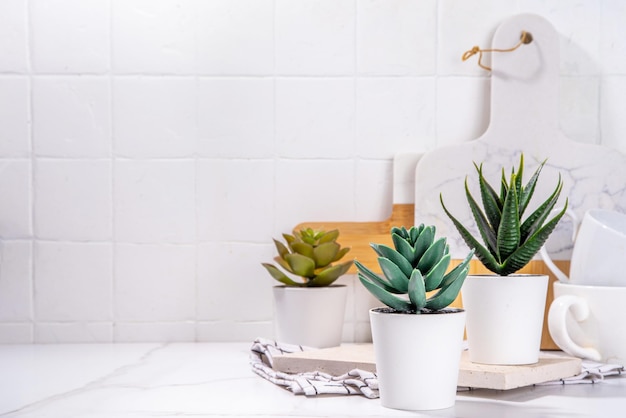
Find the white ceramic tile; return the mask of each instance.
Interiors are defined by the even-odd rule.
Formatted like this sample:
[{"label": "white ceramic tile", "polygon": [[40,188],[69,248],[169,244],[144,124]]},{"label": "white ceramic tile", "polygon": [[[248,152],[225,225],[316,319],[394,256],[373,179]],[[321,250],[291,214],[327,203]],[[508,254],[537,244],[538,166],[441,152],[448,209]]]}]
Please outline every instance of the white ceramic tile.
[{"label": "white ceramic tile", "polygon": [[340,161],[318,160],[279,160],[277,163],[275,209],[275,229],[277,233],[289,232],[298,224],[309,221],[353,221],[356,213],[355,202],[355,188],[354,163],[350,160]]},{"label": "white ceramic tile", "polygon": [[626,107],[626,101],[624,93],[626,90],[626,76],[620,76],[618,77],[603,77],[600,87],[600,95],[601,99],[600,104],[600,127],[602,135],[601,140],[602,144],[620,151],[626,154],[626,141],[624,138],[624,132],[626,132],[626,119],[623,111]]},{"label": "white ceramic tile", "polygon": [[[273,245],[263,245],[257,244],[220,242],[222,243],[204,243],[199,245],[198,253],[197,319],[201,321],[270,321],[273,314],[273,300],[272,287],[277,283],[261,265],[262,262],[271,262],[275,252]],[[267,239],[271,244],[271,237]]]},{"label": "white ceramic tile", "polygon": [[4,241],[0,243],[0,321],[9,321],[32,320],[32,296],[33,292],[32,281],[32,245],[30,241]]},{"label": "white ceramic tile", "polygon": [[112,245],[108,243],[79,243],[39,241],[35,243],[34,260],[35,317],[37,321],[66,321],[111,320],[112,302]]},{"label": "white ceramic tile", "polygon": [[274,83],[272,79],[266,78],[201,78],[198,84],[198,154],[203,157],[226,158],[266,158],[274,155]]},{"label": "white ceramic tile", "polygon": [[113,342],[113,322],[89,322],[81,321],[77,322],[47,323],[36,323],[34,328],[34,343],[49,343],[53,344],[64,343],[108,343]]},{"label": "white ceramic tile", "polygon": [[600,82],[597,77],[560,77],[560,125],[561,129],[566,136],[576,141],[590,143],[599,143],[599,132]]},{"label": "white ceramic tile", "polygon": [[623,22],[626,20],[626,4],[618,0],[606,0],[602,2],[602,9],[600,31],[600,41],[599,50],[601,73],[606,74],[622,74],[626,72],[626,27]]},{"label": "white ceramic tile", "polygon": [[387,220],[391,214],[393,203],[393,171],[392,162],[387,160],[357,160],[355,176],[357,180],[355,185],[356,191],[356,214],[355,221],[367,222]]},{"label": "white ceramic tile", "polygon": [[29,344],[34,342],[33,337],[33,325],[30,323],[0,323],[0,344]]},{"label": "white ceramic tile", "polygon": [[148,322],[144,323],[136,322],[118,322],[115,326],[115,334],[114,338],[115,342],[191,342],[195,341],[196,326],[194,322],[188,321],[186,322]]},{"label": "white ceramic tile", "polygon": [[114,120],[114,148],[116,156],[139,158],[162,157],[191,157],[195,151],[197,122],[196,117],[196,84],[194,78],[134,77],[117,77],[114,82],[113,116]]},{"label": "white ceramic tile", "polygon": [[184,243],[194,242],[196,236],[195,203],[195,164],[193,160],[176,161],[117,161],[114,166],[114,234],[117,241],[138,242],[161,242]]},{"label": "white ceramic tile", "polygon": [[353,79],[330,78],[316,79],[311,78],[289,79],[276,79],[276,140],[277,154],[283,157],[304,158],[344,158],[352,156],[354,152],[355,96]]},{"label": "white ceramic tile", "polygon": [[[464,62],[462,60],[463,53],[476,46],[485,49],[492,48],[492,37],[497,27],[506,19],[517,14],[517,0],[475,0],[470,2],[463,0],[439,0],[438,7],[437,74],[442,75],[478,75],[486,77],[490,74],[477,65],[477,55]],[[482,64],[489,66],[491,61],[489,53],[484,53]],[[502,48],[509,48],[515,45],[495,46]]]},{"label": "white ceramic tile", "polygon": [[151,245],[115,244],[115,310],[116,320],[121,322],[136,321],[182,321],[194,319],[195,313],[196,250],[194,246],[181,245]]},{"label": "white ceramic tile", "polygon": [[42,159],[35,163],[35,197],[34,211],[35,233],[38,238],[54,240],[92,241],[110,240],[112,236],[112,187],[111,183],[112,169],[110,160],[54,160]]},{"label": "white ceramic tile", "polygon": [[193,73],[195,66],[195,39],[196,17],[195,0],[112,0],[112,57],[113,69],[116,73],[173,74],[186,74]]},{"label": "white ceramic tile", "polygon": [[274,210],[274,160],[198,160],[197,182],[198,234],[200,241],[233,241],[266,242],[273,229],[272,217]]},{"label": "white ceramic tile", "polygon": [[273,12],[274,2],[270,0],[215,0],[198,2],[197,7],[198,24],[197,31],[197,66],[199,74],[222,75],[263,75],[272,74],[274,62],[274,48],[273,44],[274,16]]},{"label": "white ceramic tile", "polygon": [[[8,76],[4,77],[0,77],[0,119],[2,122],[0,125],[0,157],[28,157],[30,152],[30,131],[29,98],[30,94],[28,81],[26,77],[16,76]],[[2,18],[0,13],[0,21]]]},{"label": "white ceramic tile", "polygon": [[31,215],[32,211],[31,186],[31,165],[30,161],[20,160],[0,160],[0,196],[2,196],[2,204],[0,204],[0,237],[4,239],[21,238],[28,238],[32,236],[32,228]]},{"label": "white ceramic tile", "polygon": [[291,0],[276,0],[275,4],[276,12],[276,28],[275,32],[276,56],[276,72],[281,75],[342,75],[355,74],[355,2],[351,0],[302,0],[295,2]]},{"label": "white ceramic tile", "polygon": [[2,58],[0,61],[0,72],[15,72],[22,73],[27,71],[27,44],[27,2],[23,0],[5,0],[0,3],[0,55]]},{"label": "white ceramic tile", "polygon": [[482,135],[489,125],[490,117],[490,80],[485,78],[467,77],[442,77],[437,80],[437,112],[436,131],[437,145],[441,146],[463,142],[475,139]]},{"label": "white ceramic tile", "polygon": [[35,77],[33,81],[33,145],[35,154],[41,156],[64,157],[106,157],[111,155],[111,119],[110,108],[111,104],[109,80],[105,77],[96,76],[76,77],[72,76],[54,77]]},{"label": "white ceramic tile", "polygon": [[274,324],[270,321],[239,322],[228,320],[223,321],[209,322],[199,322],[197,326],[197,342],[229,342],[233,341],[251,343],[257,338],[273,338],[274,334],[273,325]]},{"label": "white ceramic tile", "polygon": [[108,0],[91,1],[87,2],[82,0],[31,0],[30,5],[31,45],[33,69],[39,73],[103,73],[109,69],[110,53],[110,4]]},{"label": "white ceramic tile", "polygon": [[370,75],[432,75],[435,70],[437,35],[436,30],[437,0],[357,0],[358,11],[357,28],[357,70],[359,74]]},{"label": "white ceramic tile", "polygon": [[435,78],[362,78],[357,81],[356,107],[357,111],[356,126],[357,141],[356,149],[359,157],[374,158],[392,158],[397,152],[423,150],[434,143],[435,125]]},{"label": "white ceramic tile", "polygon": [[524,0],[519,3],[519,13],[534,13],[544,17],[551,23],[559,34],[560,54],[560,68],[562,74],[569,75],[597,74],[600,56],[600,26],[602,2],[590,0],[567,1],[557,0]]}]

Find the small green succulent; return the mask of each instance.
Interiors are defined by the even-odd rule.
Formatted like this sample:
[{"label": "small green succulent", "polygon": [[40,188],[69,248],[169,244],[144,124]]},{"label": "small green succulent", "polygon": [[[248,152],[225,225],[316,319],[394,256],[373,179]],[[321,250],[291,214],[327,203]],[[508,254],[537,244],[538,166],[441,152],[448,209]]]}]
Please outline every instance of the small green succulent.
[{"label": "small green succulent", "polygon": [[[413,226],[408,230],[404,227],[392,227],[391,236],[395,249],[382,244],[370,244],[378,256],[378,263],[384,275],[384,279],[357,261],[358,276],[362,284],[377,298],[387,306],[400,312],[417,313],[440,310],[451,304],[456,298],[469,271],[469,263],[474,251],[470,252],[463,262],[446,274],[451,259],[445,237],[435,240],[435,227],[422,224],[417,227]],[[427,292],[438,290],[434,295],[428,297]],[[408,295],[408,298],[395,295]]]},{"label": "small green succulent", "polygon": [[563,186],[560,175],[555,190],[541,205],[523,221],[522,217],[533,195],[540,173],[546,161],[541,163],[526,185],[522,186],[524,157],[521,153],[518,171],[513,167],[508,183],[503,168],[499,195],[484,178],[481,165],[474,164],[477,171],[483,208],[482,210],[469,191],[466,177],[465,186],[466,196],[484,245],[479,242],[446,208],[440,194],[440,201],[445,212],[452,221],[467,245],[476,252],[477,257],[487,269],[499,275],[505,276],[517,272],[529,263],[551,234],[567,209],[567,199],[562,211],[547,222],[545,222],[557,202]]},{"label": "small green succulent", "polygon": [[274,242],[279,255],[273,258],[283,269],[292,274],[301,277],[303,281],[295,281],[273,265],[268,263],[262,263],[273,278],[288,286],[307,287],[318,287],[329,286],[342,275],[346,273],[352,265],[352,260],[339,264],[332,264],[342,258],[350,251],[350,247],[342,247],[336,241],[339,235],[339,230],[325,231],[321,230],[317,231],[311,228],[307,228],[296,232],[292,235],[283,233],[287,246],[274,238]]}]

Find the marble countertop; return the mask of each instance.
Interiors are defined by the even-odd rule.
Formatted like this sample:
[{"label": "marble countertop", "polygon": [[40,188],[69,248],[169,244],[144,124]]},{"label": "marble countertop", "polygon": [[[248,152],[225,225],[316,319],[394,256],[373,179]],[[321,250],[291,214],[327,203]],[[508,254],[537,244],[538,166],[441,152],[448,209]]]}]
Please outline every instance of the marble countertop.
[{"label": "marble countertop", "polygon": [[318,417],[351,416],[368,417],[395,416],[474,417],[623,417],[626,412],[626,377],[611,377],[595,384],[529,387],[506,391],[478,390],[458,393],[455,408],[424,413],[392,410],[382,407],[377,399],[371,400],[361,396],[341,396],[307,397],[293,394],[263,379],[252,372],[249,365],[249,343],[174,343],[170,344],[116,344],[0,345],[0,417],[103,417],[212,417],[221,416]]}]

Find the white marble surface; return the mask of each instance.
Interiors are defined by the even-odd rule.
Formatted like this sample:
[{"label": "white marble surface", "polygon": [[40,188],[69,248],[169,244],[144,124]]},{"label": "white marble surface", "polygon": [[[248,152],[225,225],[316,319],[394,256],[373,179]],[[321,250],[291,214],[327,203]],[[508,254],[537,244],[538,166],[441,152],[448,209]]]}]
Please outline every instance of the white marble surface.
[{"label": "white marble surface", "polygon": [[14,345],[0,346],[0,417],[129,417],[177,417],[254,416],[258,417],[325,416],[357,416],[361,417],[390,416],[477,417],[623,417],[626,410],[626,377],[607,378],[601,384],[531,387],[505,391],[478,390],[458,393],[455,408],[425,413],[390,410],[381,406],[379,400],[370,400],[360,396],[329,396],[318,398],[297,396],[255,375],[249,368],[249,343],[177,343],[171,344]]}]

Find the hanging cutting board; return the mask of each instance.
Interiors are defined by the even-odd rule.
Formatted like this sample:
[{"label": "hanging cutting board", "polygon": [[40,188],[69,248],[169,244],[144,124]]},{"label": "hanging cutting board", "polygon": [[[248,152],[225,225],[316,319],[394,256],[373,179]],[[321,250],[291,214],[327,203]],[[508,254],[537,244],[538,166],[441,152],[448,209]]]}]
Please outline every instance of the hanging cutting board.
[{"label": "hanging cutting board", "polygon": [[[449,210],[465,225],[474,225],[465,195],[464,180],[469,175],[469,186],[475,197],[480,197],[473,163],[484,163],[483,172],[490,183],[498,186],[502,167],[508,172],[518,165],[520,153],[525,155],[525,183],[541,162],[547,159],[528,211],[532,211],[552,193],[561,174],[564,184],[560,201],[561,205],[569,198],[569,206],[580,218],[590,208],[606,208],[626,212],[626,156],[612,149],[597,145],[581,143],[569,139],[559,130],[559,36],[550,23],[539,15],[523,14],[512,17],[501,24],[494,34],[492,48],[506,49],[518,44],[523,30],[532,34],[532,41],[512,51],[491,54],[491,112],[489,125],[483,136],[471,141],[436,149],[423,155],[416,167],[415,180],[415,221],[435,224],[441,234],[449,237],[451,252],[455,258],[462,258],[469,250],[440,206],[440,192]],[[571,256],[572,224],[565,221],[560,223],[545,246],[554,258],[567,261]],[[476,65],[468,61],[465,65]]]}]

